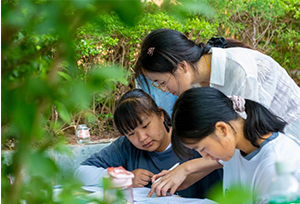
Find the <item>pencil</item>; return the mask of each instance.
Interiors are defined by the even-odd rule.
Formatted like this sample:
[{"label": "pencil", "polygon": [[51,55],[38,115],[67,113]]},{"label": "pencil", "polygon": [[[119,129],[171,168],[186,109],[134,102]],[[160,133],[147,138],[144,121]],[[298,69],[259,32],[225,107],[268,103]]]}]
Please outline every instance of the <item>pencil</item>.
[{"label": "pencil", "polygon": [[[173,170],[174,169],[178,166],[179,166],[180,163],[179,162],[177,163],[170,168],[169,171]],[[153,184],[160,180],[162,177],[160,177],[154,181]]]}]

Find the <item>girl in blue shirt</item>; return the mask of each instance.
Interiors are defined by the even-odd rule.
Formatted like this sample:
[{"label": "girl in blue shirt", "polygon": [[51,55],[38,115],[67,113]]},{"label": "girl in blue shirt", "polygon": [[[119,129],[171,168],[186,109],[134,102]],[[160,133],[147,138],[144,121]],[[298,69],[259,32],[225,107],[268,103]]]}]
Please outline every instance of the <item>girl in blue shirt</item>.
[{"label": "girl in blue shirt", "polygon": [[[82,181],[86,185],[99,185],[103,176],[106,174],[106,167],[113,167],[122,166],[126,169],[134,174],[133,187],[151,187],[151,180],[153,175],[157,174],[163,170],[168,169],[178,162],[182,163],[189,159],[202,157],[195,151],[190,151],[189,158],[180,159],[174,152],[171,143],[171,133],[172,131],[171,120],[166,111],[158,107],[152,98],[142,90],[138,89],[134,89],[124,94],[118,102],[114,114],[114,121],[120,133],[126,136],[122,136],[108,146],[84,161],[75,172],[75,177]],[[194,181],[192,186],[179,186],[176,193],[184,197],[197,198],[204,198],[210,187],[217,182],[222,180],[222,170],[213,171],[213,172],[198,182]]]}]

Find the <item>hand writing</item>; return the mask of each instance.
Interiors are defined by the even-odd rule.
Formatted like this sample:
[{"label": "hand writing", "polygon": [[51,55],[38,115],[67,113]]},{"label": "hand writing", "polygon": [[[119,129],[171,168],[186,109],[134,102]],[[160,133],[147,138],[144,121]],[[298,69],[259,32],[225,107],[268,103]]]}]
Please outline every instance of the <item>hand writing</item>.
[{"label": "hand writing", "polygon": [[158,182],[153,183],[151,189],[147,196],[151,197],[154,192],[155,192],[157,196],[162,196],[173,195],[175,192],[180,186],[183,183],[187,176],[187,172],[185,170],[182,165],[181,165],[172,170],[173,171],[164,170],[158,174],[153,176],[152,181],[153,182],[158,178],[161,177],[161,178]]}]

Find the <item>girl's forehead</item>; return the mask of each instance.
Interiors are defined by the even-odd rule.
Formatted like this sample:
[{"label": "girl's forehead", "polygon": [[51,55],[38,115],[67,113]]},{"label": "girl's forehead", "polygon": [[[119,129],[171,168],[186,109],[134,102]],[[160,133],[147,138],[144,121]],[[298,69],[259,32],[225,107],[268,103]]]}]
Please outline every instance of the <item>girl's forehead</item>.
[{"label": "girl's forehead", "polygon": [[205,145],[211,142],[211,138],[208,136],[205,137],[201,139],[197,138],[193,139],[194,138],[183,138],[182,141],[185,145],[192,147],[196,147]]},{"label": "girl's forehead", "polygon": [[152,111],[149,116],[147,113],[144,113],[140,115],[141,123],[141,124],[145,122],[147,120],[151,119],[151,118],[155,116],[153,115],[155,115]]},{"label": "girl's forehead", "polygon": [[182,141],[185,145],[190,146],[197,146],[199,142],[198,140],[187,138],[183,138]]},{"label": "girl's forehead", "polygon": [[168,75],[172,73],[160,72],[145,72],[144,74],[152,81],[162,81],[166,79],[168,77],[170,76]]}]

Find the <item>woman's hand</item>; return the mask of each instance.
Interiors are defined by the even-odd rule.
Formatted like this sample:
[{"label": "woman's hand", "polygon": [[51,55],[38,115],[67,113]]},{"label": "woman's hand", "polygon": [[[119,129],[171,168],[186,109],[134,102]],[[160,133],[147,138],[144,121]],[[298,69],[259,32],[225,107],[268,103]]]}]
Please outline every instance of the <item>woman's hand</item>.
[{"label": "woman's hand", "polygon": [[[153,183],[150,191],[147,196],[150,197],[155,192],[157,196],[161,196],[172,195],[178,190],[182,190],[187,188],[204,177],[210,173],[214,170],[223,167],[219,162],[212,160],[206,160],[202,158],[196,158],[198,159],[193,159],[183,163],[172,171],[165,170],[156,175],[153,176],[152,181]],[[162,178],[156,182],[153,182],[160,177]]]},{"label": "woman's hand", "polygon": [[152,178],[154,174],[151,172],[147,170],[143,169],[136,169],[131,172],[134,174],[133,183],[133,187],[143,187],[147,185],[151,180],[151,178]]},{"label": "woman's hand", "polygon": [[[153,183],[150,191],[147,196],[147,197],[151,197],[154,192],[155,192],[157,196],[160,196],[173,195],[175,192],[185,180],[188,174],[185,169],[183,164],[171,171],[165,170],[164,170],[158,174],[153,176],[152,181]],[[161,179],[155,182],[155,180],[159,178],[160,176],[161,178]]]},{"label": "woman's hand", "polygon": [[153,184],[155,181],[156,183],[156,180],[160,178],[161,177],[162,177],[168,173],[170,171],[168,170],[164,170],[159,173],[154,175],[151,180]]}]

